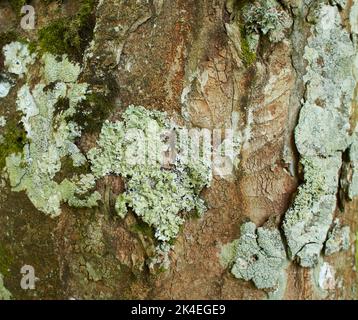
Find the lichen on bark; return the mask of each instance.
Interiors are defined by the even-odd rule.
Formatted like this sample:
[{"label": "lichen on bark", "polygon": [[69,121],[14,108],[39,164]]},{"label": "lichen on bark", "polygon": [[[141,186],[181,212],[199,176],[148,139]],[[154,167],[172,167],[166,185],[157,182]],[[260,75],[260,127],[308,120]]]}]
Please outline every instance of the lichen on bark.
[{"label": "lichen on bark", "polygon": [[352,138],[349,133],[350,127],[349,121],[352,110],[352,100],[354,95],[355,81],[351,62],[357,55],[349,34],[342,26],[341,16],[337,7],[321,4],[316,11],[317,21],[312,28],[312,35],[308,40],[304,57],[308,64],[304,80],[306,84],[306,95],[295,132],[296,145],[301,157],[301,162],[304,167],[304,183],[300,188],[291,208],[286,213],[283,228],[287,239],[291,259],[298,259],[301,265],[307,267],[313,267],[318,261],[328,231],[333,219],[333,214],[336,207],[336,195],[339,185],[339,171],[342,165],[342,153],[348,148]]}]

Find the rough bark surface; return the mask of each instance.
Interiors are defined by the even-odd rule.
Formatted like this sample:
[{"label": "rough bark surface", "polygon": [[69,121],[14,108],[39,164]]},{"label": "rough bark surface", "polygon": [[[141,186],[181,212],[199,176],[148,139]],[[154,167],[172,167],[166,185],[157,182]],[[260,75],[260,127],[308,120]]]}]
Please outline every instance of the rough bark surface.
[{"label": "rough bark surface", "polygon": [[[51,218],[38,211],[23,192],[12,193],[6,175],[1,175],[0,188],[0,272],[4,277],[4,284],[15,299],[267,299],[269,291],[257,289],[253,283],[235,278],[228,267],[221,266],[220,259],[222,246],[240,237],[240,225],[249,220],[262,227],[268,220],[276,228],[281,228],[284,216],[295,197],[298,186],[303,183],[302,169],[299,163],[300,156],[295,145],[294,131],[306,92],[303,77],[306,73],[307,61],[302,57],[315,20],[310,16],[319,1],[282,0],[278,2],[293,21],[280,42],[272,43],[267,35],[261,35],[254,62],[248,64],[227,28],[234,18],[225,0],[156,0],[144,1],[101,0],[93,8],[94,29],[90,55],[86,54],[81,62],[84,67],[81,77],[101,93],[105,92],[112,106],[107,118],[113,121],[119,119],[128,105],[140,105],[150,109],[164,111],[183,126],[213,129],[226,128],[234,121],[233,114],[238,114],[237,128],[244,133],[238,165],[230,179],[214,178],[210,186],[201,193],[209,209],[201,218],[191,217],[185,222],[170,254],[170,268],[166,270],[149,270],[147,261],[153,253],[154,241],[137,216],[130,212],[123,220],[116,216],[114,209],[115,197],[125,189],[121,177],[107,176],[96,183],[103,200],[98,207],[91,209],[76,209],[63,204],[60,217]],[[304,268],[291,261],[286,268],[287,284],[279,299],[357,299],[356,244],[358,198],[349,201],[340,185],[335,214],[351,231],[349,250],[323,258],[334,271],[334,282],[324,290],[319,289],[314,276],[314,269]],[[38,31],[55,19],[72,15],[79,9],[71,1],[59,2],[30,1],[36,10],[37,18],[35,29],[26,31],[20,28],[19,18],[8,1],[0,1],[0,33],[12,30],[33,42],[38,39]],[[7,118],[16,117],[15,108],[17,91],[21,86],[20,79],[6,97],[0,99],[0,114]],[[23,265],[33,265],[38,279],[35,290],[24,290],[20,287],[21,275],[20,270]],[[331,1],[329,5],[338,7],[345,28],[352,33],[348,16],[355,1]],[[86,152],[95,146],[99,131],[87,130],[76,143],[82,151]],[[351,129],[355,127],[357,110],[351,117]],[[239,7],[246,1],[227,1]],[[4,67],[4,58],[0,56],[0,72]]]}]

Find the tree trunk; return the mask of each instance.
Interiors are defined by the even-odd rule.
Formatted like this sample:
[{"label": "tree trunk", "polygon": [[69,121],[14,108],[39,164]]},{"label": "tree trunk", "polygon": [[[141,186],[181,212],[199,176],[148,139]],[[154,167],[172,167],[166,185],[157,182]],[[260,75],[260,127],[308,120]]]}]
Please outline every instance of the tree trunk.
[{"label": "tree trunk", "polygon": [[[209,185],[200,194],[208,209],[202,216],[181,212],[186,218],[168,254],[169,267],[149,267],[158,243],[151,228],[133,209],[122,219],[115,212],[116,197],[128,187],[125,177],[110,174],[97,180],[95,189],[102,195],[98,205],[92,208],[77,208],[65,203],[61,203],[61,213],[55,217],[44,214],[28,196],[29,190],[15,191],[9,180],[9,169],[3,163],[0,184],[0,271],[4,284],[0,289],[11,294],[12,299],[337,299],[357,299],[356,249],[357,215],[357,101],[358,0],[327,1],[273,0],[250,1],[238,0],[172,0],[128,1],[122,0],[78,1],[34,1],[27,1],[36,11],[35,29],[26,30],[20,26],[21,16],[14,1],[1,1],[0,6],[0,48],[20,39],[29,42],[37,53],[36,62],[47,51],[58,56],[65,54],[83,67],[79,81],[88,83],[96,98],[84,104],[74,119],[80,122],[85,118],[81,136],[76,139],[76,144],[84,155],[95,147],[104,121],[118,122],[129,105],[167,112],[168,117],[184,128],[233,129],[239,141],[232,174],[221,176],[215,173]],[[24,77],[16,76],[6,66],[6,57],[3,51],[0,60],[0,85],[11,84],[9,92],[0,99],[0,114],[6,121],[0,128],[2,159],[22,150],[18,143],[27,144],[30,136],[19,138],[21,112],[15,107],[19,90],[27,82],[32,89],[40,80],[40,63],[35,63]],[[254,242],[255,249],[245,247],[243,227],[249,220],[256,225],[255,235],[260,238],[260,230],[276,231],[284,252],[283,262],[271,267],[280,274],[273,287],[262,282],[266,272],[258,265],[272,258],[264,245]],[[67,18],[80,22],[64,29],[61,42],[54,36],[50,47],[44,35],[47,26]],[[23,289],[21,283],[23,265],[32,266],[37,278],[34,289]],[[61,159],[62,166],[54,178],[61,181],[72,173]],[[5,145],[10,124],[15,126],[12,146]],[[340,238],[344,226],[350,227],[349,244]],[[82,22],[80,15],[86,5],[90,8]],[[293,229],[305,222],[304,231]],[[242,258],[248,265],[243,276]],[[338,162],[335,168],[331,162],[335,158]],[[258,251],[250,256],[250,250]]]}]

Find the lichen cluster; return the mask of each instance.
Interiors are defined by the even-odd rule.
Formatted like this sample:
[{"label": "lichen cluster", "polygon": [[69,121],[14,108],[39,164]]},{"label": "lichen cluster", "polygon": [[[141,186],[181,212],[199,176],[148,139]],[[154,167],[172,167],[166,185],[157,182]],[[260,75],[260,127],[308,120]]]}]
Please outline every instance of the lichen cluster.
[{"label": "lichen cluster", "polygon": [[10,81],[4,75],[0,73],[0,98],[3,98],[7,96],[12,86]]},{"label": "lichen cluster", "polygon": [[80,61],[82,58],[83,53],[88,43],[91,39],[93,35],[94,21],[93,10],[95,6],[95,0],[80,0],[80,6],[78,12],[73,16],[56,19],[38,31],[38,49],[42,52],[47,52],[58,55],[67,54],[73,59]]},{"label": "lichen cluster", "polygon": [[[88,84],[77,82],[81,69],[79,65],[71,63],[65,55],[58,59],[50,54],[46,54],[41,57],[40,81],[32,88],[26,83],[19,90],[17,96],[17,109],[22,115],[21,122],[26,132],[26,137],[28,141],[20,152],[10,154],[6,159],[6,166],[11,186],[13,191],[26,191],[29,198],[37,209],[52,216],[57,216],[61,211],[60,206],[61,202],[67,202],[71,205],[89,207],[95,206],[100,198],[99,193],[95,192],[87,196],[87,194],[95,185],[94,177],[90,174],[79,176],[75,175],[71,180],[65,179],[59,183],[54,181],[55,176],[61,169],[61,159],[69,155],[75,167],[83,165],[87,160],[74,143],[81,133],[80,128],[73,122],[65,120],[75,112],[76,105],[85,98]],[[5,48],[4,53],[9,72],[22,75],[26,72],[26,66],[33,58],[25,44],[11,43],[9,48],[21,48],[20,55],[22,63],[21,69],[12,68],[15,62],[19,60],[18,55],[13,55],[12,51]],[[56,103],[62,98],[68,99],[69,104],[68,109],[56,113]]]},{"label": "lichen cluster", "polygon": [[2,274],[0,274],[0,300],[10,300],[12,296],[10,292],[6,289],[4,285],[3,278]]},{"label": "lichen cluster", "polygon": [[243,19],[247,37],[251,50],[255,49],[257,45],[258,37],[260,34],[267,35],[270,41],[274,43],[280,42],[284,39],[286,30],[290,28],[292,21],[289,15],[285,12],[277,1],[273,0],[259,0],[247,3],[243,8]]},{"label": "lichen cluster", "polygon": [[[184,220],[183,212],[194,210],[201,214],[205,209],[203,201],[199,198],[199,194],[204,187],[209,185],[211,180],[211,167],[203,157],[198,157],[197,161],[190,159],[181,153],[183,144],[188,142],[187,137],[175,142],[170,143],[170,133],[180,132],[180,128],[170,122],[164,113],[157,111],[151,111],[141,107],[130,106],[123,114],[123,121],[111,122],[106,122],[103,126],[96,148],[89,151],[88,156],[92,163],[92,171],[96,178],[111,174],[123,177],[126,181],[126,191],[118,197],[116,204],[116,210],[119,216],[124,217],[129,207],[145,222],[154,228],[156,239],[162,243],[169,243],[175,239]],[[166,153],[176,152],[176,154],[169,157],[166,164],[164,160]]]},{"label": "lichen cluster", "polygon": [[27,72],[27,66],[34,63],[35,54],[31,54],[27,45],[23,43],[16,41],[6,45],[3,47],[3,51],[5,59],[4,64],[5,68],[7,68],[8,72],[15,74],[21,77]]},{"label": "lichen cluster", "polygon": [[277,43],[283,40],[286,32],[292,26],[292,20],[288,14],[276,0],[241,1],[227,0],[226,5],[227,9],[230,14],[232,19],[231,23],[225,23],[227,33],[233,44],[239,56],[245,65],[249,66],[256,61],[256,54],[260,38],[260,36],[267,36],[271,43]]},{"label": "lichen cluster", "polygon": [[286,254],[280,234],[278,230],[274,228],[272,229],[262,227],[258,228],[251,221],[242,225],[240,231],[241,235],[237,243],[234,248],[235,253],[234,258],[234,264],[231,271],[235,277],[246,280],[247,281],[252,280],[258,289],[277,288],[280,279],[283,275],[286,261]]},{"label": "lichen cluster", "polygon": [[304,80],[306,87],[306,96],[295,133],[296,146],[301,156],[301,163],[304,168],[304,183],[300,188],[291,208],[286,213],[283,227],[287,241],[291,259],[297,259],[302,266],[309,267],[316,265],[333,218],[333,213],[336,206],[336,195],[339,184],[338,176],[342,163],[342,154],[349,146],[354,138],[349,135],[351,108],[355,85],[353,74],[352,62],[356,55],[355,49],[349,34],[342,26],[341,16],[336,6],[322,5],[317,12],[318,18],[307,44],[304,57],[307,62],[307,70]]},{"label": "lichen cluster", "polygon": [[290,209],[286,212],[283,227],[287,241],[289,256],[292,259],[297,259],[300,264],[305,267],[313,267],[317,262],[329,229],[333,219],[333,214],[336,204],[336,194],[338,186],[338,172],[341,165],[341,160],[337,157],[323,159],[315,158],[302,158],[301,162],[304,167],[304,172],[305,182],[299,187],[298,192]]},{"label": "lichen cluster", "polygon": [[[357,132],[351,133],[352,108],[357,78],[357,42],[342,25],[342,19],[337,6],[320,4],[315,10],[316,19],[305,50],[304,58],[307,62],[306,73],[303,80],[306,86],[306,92],[295,133],[295,142],[300,155],[300,166],[303,171],[303,183],[299,186],[295,199],[285,215],[282,227],[287,245],[288,258],[297,261],[301,266],[312,268],[320,264],[322,251],[327,256],[350,247],[350,227],[342,226],[338,220],[332,225],[337,202],[337,193],[339,188],[343,154],[348,155],[350,164],[348,194],[351,199],[357,195],[357,140]],[[278,229],[270,230],[256,227],[252,222],[242,225],[240,238],[222,248],[221,261],[224,267],[228,266],[233,256],[235,262],[231,271],[238,278],[253,281],[258,288],[268,288],[277,287],[284,269],[286,255]],[[259,19],[268,23],[264,26],[256,22],[253,26],[247,25],[246,30],[253,33],[270,33],[277,20],[270,15],[275,11],[269,12],[267,20],[262,18],[264,11],[258,10],[258,1],[244,5],[252,8],[244,14],[248,22]],[[353,33],[355,29],[357,19],[356,16],[351,23]],[[339,6],[343,7],[347,3],[340,1]]]},{"label": "lichen cluster", "polygon": [[326,240],[324,254],[327,255],[331,255],[337,252],[344,250],[348,250],[350,245],[350,228],[347,226],[341,226],[340,222],[337,220],[334,225],[333,229],[329,232],[327,242]]}]

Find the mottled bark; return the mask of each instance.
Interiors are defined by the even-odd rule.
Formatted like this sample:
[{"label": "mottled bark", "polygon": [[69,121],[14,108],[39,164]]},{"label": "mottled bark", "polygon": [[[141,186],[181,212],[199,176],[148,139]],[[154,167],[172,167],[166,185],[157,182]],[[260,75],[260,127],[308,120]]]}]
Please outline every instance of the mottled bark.
[{"label": "mottled bark", "polygon": [[[258,290],[252,282],[236,279],[227,267],[221,266],[220,257],[222,246],[240,237],[240,225],[249,220],[262,227],[267,222],[280,230],[286,213],[295,198],[297,189],[303,182],[303,175],[294,135],[302,105],[307,93],[303,77],[306,73],[307,63],[303,57],[316,18],[313,13],[319,1],[282,0],[277,2],[292,20],[292,25],[284,31],[283,39],[276,42],[270,41],[269,36],[261,34],[254,61],[247,61],[240,43],[242,35],[228,31],[228,25],[232,24],[245,1],[227,1],[239,11],[231,11],[225,0],[158,0],[144,1],[101,0],[93,9],[96,24],[91,44],[81,63],[85,66],[81,79],[89,83],[95,91],[107,98],[111,107],[106,118],[117,121],[128,105],[140,105],[149,109],[165,111],[178,123],[189,128],[225,129],[238,119],[235,125],[243,135],[238,165],[231,177],[225,179],[215,176],[210,186],[201,193],[209,209],[201,218],[189,217],[185,223],[170,254],[170,269],[150,270],[146,262],[154,253],[155,242],[149,229],[135,214],[130,213],[123,220],[116,216],[114,209],[115,197],[124,190],[123,178],[110,176],[98,180],[97,187],[103,200],[98,207],[91,209],[77,209],[63,204],[61,216],[52,219],[35,209],[24,192],[12,193],[5,173],[0,180],[0,270],[4,277],[4,284],[15,299],[108,299],[267,299],[269,290]],[[335,273],[334,283],[324,290],[316,282],[314,268],[305,268],[290,260],[287,267],[287,284],[277,299],[357,299],[357,277],[355,266],[358,199],[349,200],[342,184],[337,191],[337,203],[335,214],[343,225],[350,226],[350,249],[324,258]],[[8,2],[0,2],[0,33],[12,30],[33,42],[38,38],[38,30],[60,16],[71,16],[78,8],[69,1],[45,4],[41,1],[32,1],[37,13],[36,29],[27,31],[20,28],[18,16],[12,11]],[[6,97],[0,99],[0,115],[6,115],[6,119],[17,116],[15,112],[16,94],[22,84],[20,79]],[[20,270],[23,265],[33,265],[38,279],[35,290],[24,290],[20,287],[21,275]],[[331,1],[331,6],[338,6],[344,28],[355,38],[349,18],[353,0],[343,1]],[[76,143],[84,153],[95,145],[100,131],[87,129]],[[357,112],[355,108],[351,119],[351,131],[355,129]],[[346,150],[342,155],[346,166],[350,166]],[[0,72],[4,60],[0,55]],[[94,109],[102,106],[94,104]]]}]

